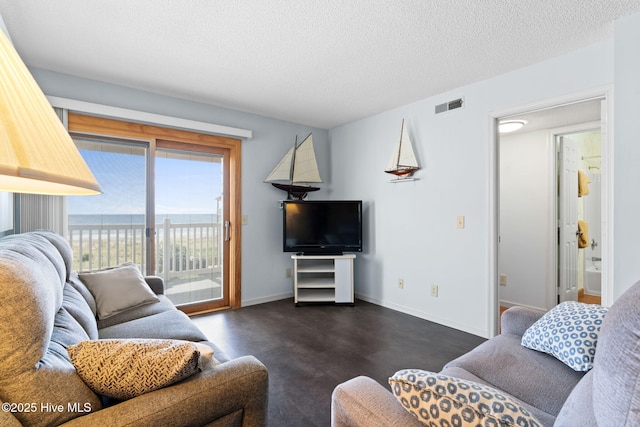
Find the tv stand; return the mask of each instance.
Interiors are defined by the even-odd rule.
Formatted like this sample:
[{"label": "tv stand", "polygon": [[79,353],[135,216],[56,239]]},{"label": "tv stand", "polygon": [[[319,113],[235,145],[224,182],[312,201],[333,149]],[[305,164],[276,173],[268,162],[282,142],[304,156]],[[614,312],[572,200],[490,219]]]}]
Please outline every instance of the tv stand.
[{"label": "tv stand", "polygon": [[294,262],[294,301],[297,307],[301,303],[315,303],[319,302],[354,305],[354,297],[353,262],[356,254],[328,255],[296,255],[291,256]]}]

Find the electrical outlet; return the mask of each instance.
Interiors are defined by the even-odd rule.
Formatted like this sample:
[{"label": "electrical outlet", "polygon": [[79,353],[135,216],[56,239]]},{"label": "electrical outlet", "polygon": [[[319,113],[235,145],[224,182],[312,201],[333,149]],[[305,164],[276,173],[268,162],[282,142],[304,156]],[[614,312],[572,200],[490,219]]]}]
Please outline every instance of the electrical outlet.
[{"label": "electrical outlet", "polygon": [[292,273],[291,268],[287,268],[285,272],[285,274],[286,278],[290,278],[292,277]]},{"label": "electrical outlet", "polygon": [[507,278],[506,274],[500,274],[499,279],[499,284],[502,286],[506,286],[507,284]]},{"label": "electrical outlet", "polygon": [[401,277],[399,280],[398,278],[398,288],[403,289],[404,289],[404,281]]},{"label": "electrical outlet", "polygon": [[431,287],[431,296],[434,297],[438,297],[438,285],[432,284]]}]

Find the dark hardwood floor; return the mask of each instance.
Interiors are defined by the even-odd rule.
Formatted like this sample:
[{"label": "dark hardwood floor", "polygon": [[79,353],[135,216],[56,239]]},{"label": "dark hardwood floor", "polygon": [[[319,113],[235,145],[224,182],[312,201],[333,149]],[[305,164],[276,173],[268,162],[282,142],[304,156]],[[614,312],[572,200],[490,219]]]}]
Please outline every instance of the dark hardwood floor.
[{"label": "dark hardwood floor", "polygon": [[446,362],[468,351],[485,339],[363,301],[357,301],[355,306],[313,305],[295,307],[292,298],[248,307],[191,317],[205,334],[231,357],[252,354],[265,364],[269,372],[269,427],[298,426],[330,426],[331,393],[337,384],[359,375],[367,375],[388,388],[387,379],[397,371],[406,368],[417,368],[438,372]]}]

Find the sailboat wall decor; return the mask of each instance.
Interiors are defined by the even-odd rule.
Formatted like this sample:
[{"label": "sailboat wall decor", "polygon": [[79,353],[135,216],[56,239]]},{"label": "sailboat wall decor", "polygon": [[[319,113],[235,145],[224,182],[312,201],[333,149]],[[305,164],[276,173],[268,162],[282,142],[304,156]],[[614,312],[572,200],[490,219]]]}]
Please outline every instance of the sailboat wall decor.
[{"label": "sailboat wall decor", "polygon": [[386,167],[385,172],[396,176],[396,179],[391,180],[391,182],[399,182],[405,180],[410,180],[414,172],[420,169],[417,161],[409,135],[404,125],[404,119],[402,120],[400,137],[394,148],[392,155]]},{"label": "sailboat wall decor", "polygon": [[313,144],[312,134],[310,134],[299,144],[297,144],[297,137],[293,147],[289,150],[263,182],[271,183],[276,188],[286,191],[289,199],[297,199],[302,200],[306,197],[308,192],[316,191],[321,188],[310,186],[309,183],[321,183],[322,181],[319,174]]}]

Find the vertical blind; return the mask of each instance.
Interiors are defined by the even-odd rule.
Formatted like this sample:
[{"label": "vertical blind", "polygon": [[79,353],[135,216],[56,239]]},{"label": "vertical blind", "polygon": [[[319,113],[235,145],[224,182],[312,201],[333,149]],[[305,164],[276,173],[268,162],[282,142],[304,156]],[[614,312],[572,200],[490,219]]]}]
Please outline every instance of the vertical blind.
[{"label": "vertical blind", "polygon": [[[30,194],[15,194],[15,201],[17,209],[16,233],[21,233],[41,229],[51,230],[61,235],[66,236],[67,232],[67,202],[65,196],[57,196]],[[68,128],[67,111],[59,108],[53,108],[66,128]]]}]

